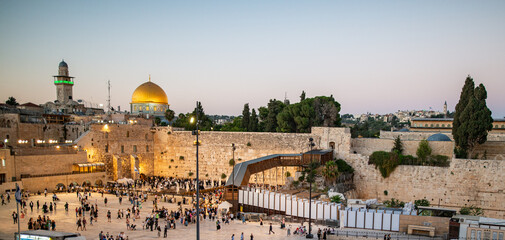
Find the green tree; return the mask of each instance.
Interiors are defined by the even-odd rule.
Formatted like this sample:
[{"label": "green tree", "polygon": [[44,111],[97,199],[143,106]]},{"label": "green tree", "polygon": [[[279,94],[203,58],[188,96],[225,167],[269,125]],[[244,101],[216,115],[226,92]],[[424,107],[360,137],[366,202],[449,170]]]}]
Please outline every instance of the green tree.
[{"label": "green tree", "polygon": [[155,123],[155,125],[158,125],[156,126],[160,125],[161,121],[161,118],[159,117],[155,117],[155,121],[154,119]]},{"label": "green tree", "polygon": [[232,122],[228,123],[226,123],[218,130],[223,131],[230,131],[237,132],[244,131],[246,130],[241,127],[242,125],[242,117],[235,117]]},{"label": "green tree", "polygon": [[266,122],[268,114],[268,108],[267,108],[263,106],[258,108],[258,116],[259,118],[258,131],[262,132],[265,131],[266,127]]},{"label": "green tree", "polygon": [[258,130],[258,123],[259,123],[257,114],[255,109],[252,109],[252,111],[251,116],[249,122],[249,126],[248,130],[252,132],[257,132]]},{"label": "green tree", "polygon": [[313,184],[317,175],[317,170],[320,166],[320,163],[317,161],[312,161],[303,172],[305,176],[305,181],[309,183],[309,184]]},{"label": "green tree", "polygon": [[15,98],[12,96],[7,99],[5,103],[8,105],[14,106],[18,106],[19,104],[16,99],[17,98]]},{"label": "green tree", "polygon": [[249,105],[247,102],[244,106],[242,113],[242,128],[246,130],[247,131],[249,131],[250,117],[250,112]]},{"label": "green tree", "polygon": [[472,205],[473,206],[467,207],[462,207],[460,210],[460,214],[463,215],[481,216],[483,215],[483,211],[482,208],[479,208]]},{"label": "green tree", "polygon": [[175,112],[169,108],[168,107],[164,114],[164,116],[168,122],[172,122],[172,121],[175,117]]},{"label": "green tree", "polygon": [[469,76],[468,76],[463,87],[458,104],[456,106],[456,111],[454,116],[452,133],[454,137],[455,145],[454,151],[457,157],[467,157],[471,156],[475,146],[482,144],[487,140],[487,134],[492,128],[492,124],[493,120],[491,116],[491,112],[486,104],[487,92],[483,84],[480,84],[476,89],[473,79]]},{"label": "green tree", "polygon": [[341,203],[342,200],[340,195],[334,195],[336,196],[331,197],[330,201],[334,203]]},{"label": "green tree", "polygon": [[394,145],[391,151],[394,152],[396,152],[398,154],[402,154],[403,150],[403,143],[401,141],[400,136],[397,136],[394,141]]},{"label": "green tree", "polygon": [[431,154],[432,150],[427,140],[422,140],[420,142],[416,153],[418,158],[423,164],[424,166],[428,159],[428,158]]},{"label": "green tree", "polygon": [[277,119],[277,115],[282,111],[285,106],[285,104],[284,103],[280,101],[275,99],[271,99],[269,103],[267,108],[268,110],[268,114],[265,121],[265,129],[263,129],[267,132],[274,132],[276,131],[278,126]]}]

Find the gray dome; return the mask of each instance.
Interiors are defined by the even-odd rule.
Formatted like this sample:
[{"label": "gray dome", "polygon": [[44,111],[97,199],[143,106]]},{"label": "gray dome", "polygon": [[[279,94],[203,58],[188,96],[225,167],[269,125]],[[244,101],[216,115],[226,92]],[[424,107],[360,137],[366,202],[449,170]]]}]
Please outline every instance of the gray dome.
[{"label": "gray dome", "polygon": [[439,133],[431,135],[427,139],[427,141],[452,141],[448,136],[440,133]]},{"label": "gray dome", "polygon": [[68,69],[68,67],[67,63],[63,60],[59,63],[59,67],[67,67]]}]

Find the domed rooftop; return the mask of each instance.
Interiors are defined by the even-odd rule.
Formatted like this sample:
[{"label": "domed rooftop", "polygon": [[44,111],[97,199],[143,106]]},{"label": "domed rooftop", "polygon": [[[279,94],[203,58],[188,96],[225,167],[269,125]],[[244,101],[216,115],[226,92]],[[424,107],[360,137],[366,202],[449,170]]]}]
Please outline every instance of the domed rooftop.
[{"label": "domed rooftop", "polygon": [[67,67],[68,69],[68,67],[67,63],[63,60],[59,63],[59,67]]},{"label": "domed rooftop", "polygon": [[451,139],[446,135],[439,133],[431,135],[427,139],[427,141],[451,141]]},{"label": "domed rooftop", "polygon": [[154,83],[149,81],[142,84],[138,87],[137,87],[133,93],[131,103],[155,103],[168,104],[168,101],[167,96],[164,90],[156,84]]}]

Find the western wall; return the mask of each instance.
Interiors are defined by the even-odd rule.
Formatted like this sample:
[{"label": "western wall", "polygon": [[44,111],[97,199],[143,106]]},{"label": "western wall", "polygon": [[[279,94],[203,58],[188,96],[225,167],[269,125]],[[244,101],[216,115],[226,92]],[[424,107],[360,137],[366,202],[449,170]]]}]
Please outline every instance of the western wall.
[{"label": "western wall", "polygon": [[[427,198],[432,205],[458,209],[464,206],[474,206],[482,208],[488,217],[505,217],[505,184],[501,179],[505,178],[505,164],[502,160],[456,159],[452,158],[453,142],[433,141],[428,142],[434,153],[452,157],[450,167],[408,166],[400,166],[385,180],[373,165],[368,165],[368,156],[375,151],[389,151],[393,145],[393,138],[379,139],[352,139],[348,128],[335,128],[313,127],[311,133],[262,133],[240,132],[201,132],[199,150],[200,178],[219,180],[224,172],[228,177],[232,170],[229,161],[232,157],[231,143],[236,145],[235,158],[237,162],[250,160],[272,154],[305,152],[309,150],[308,141],[310,137],[314,138],[315,148],[324,149],[333,148],[335,157],[345,159],[355,170],[354,181],[358,197],[366,199],[374,198],[382,201],[394,198],[405,201]],[[104,130],[104,125],[94,125],[91,132],[80,138],[77,144],[87,150],[89,160],[105,162],[110,171],[113,167],[112,161],[121,161],[124,166],[124,173],[132,170],[132,155],[137,156],[140,172],[148,175],[186,177],[195,172],[196,161],[195,150],[195,136],[189,131],[174,131],[169,127],[155,127],[128,125],[111,125],[108,130]],[[293,176],[295,169],[281,168],[268,171],[263,175],[251,176],[251,182],[261,182],[282,184],[284,171],[290,171]],[[404,142],[405,154],[415,155],[420,138],[406,136]],[[490,142],[501,146],[501,142]],[[137,146],[137,151],[133,152],[133,146]],[[107,143],[110,147],[105,151]],[[417,134],[413,132],[404,134]]]}]

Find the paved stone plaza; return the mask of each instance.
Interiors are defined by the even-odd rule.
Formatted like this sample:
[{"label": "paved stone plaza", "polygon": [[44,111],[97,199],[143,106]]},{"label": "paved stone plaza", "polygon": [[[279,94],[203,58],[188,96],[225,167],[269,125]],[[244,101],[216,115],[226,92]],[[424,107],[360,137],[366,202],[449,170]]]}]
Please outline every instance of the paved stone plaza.
[{"label": "paved stone plaza", "polygon": [[[93,225],[89,225],[89,212],[85,215],[88,222],[86,227],[88,231],[78,231],[88,239],[97,239],[100,231],[108,232],[117,236],[120,232],[124,232],[130,239],[153,239],[158,238],[157,231],[148,231],[142,229],[142,222],[153,207],[151,195],[147,202],[143,203],[140,215],[140,219],[136,219],[137,231],[130,231],[126,229],[126,219],[116,219],[118,209],[123,209],[125,210],[131,206],[127,200],[123,198],[123,204],[120,205],[117,197],[110,194],[103,194],[109,200],[106,208],[104,204],[104,200],[99,193],[92,193],[90,203],[98,203],[98,221],[93,223]],[[233,221],[228,225],[222,223],[220,231],[216,231],[216,226],[215,221],[205,220],[201,222],[201,239],[231,239],[231,235],[235,233],[235,239],[240,240],[240,233],[244,232],[245,239],[249,239],[252,232],[254,235],[254,239],[305,239],[300,236],[286,236],[286,230],[281,230],[279,223],[275,224],[273,229],[276,234],[268,235],[268,223],[261,227],[258,223],[249,222],[243,225],[240,221]],[[75,193],[61,193],[57,196],[61,199],[57,203],[56,211],[50,212],[45,215],[56,221],[56,231],[72,232],[76,232],[76,221],[75,208],[80,205]],[[12,193],[10,204],[0,206],[0,239],[13,239],[14,234],[17,230],[17,224],[13,224],[12,212],[16,210],[16,204]],[[21,231],[28,230],[27,224],[30,218],[36,219],[39,215],[43,216],[42,211],[42,206],[38,211],[36,207],[36,200],[40,201],[41,206],[46,202],[50,202],[52,198],[52,194],[48,194],[45,198],[43,194],[30,197],[27,201],[27,215],[21,219]],[[196,224],[191,224],[187,227],[177,222],[177,228],[168,231],[168,239],[196,239]],[[164,207],[170,210],[175,210],[178,205],[161,202],[159,208]],[[112,222],[108,224],[106,214],[109,209],[112,214]],[[30,213],[29,202],[34,201],[34,210]],[[65,211],[64,206],[65,202],[69,202],[69,212]],[[164,222],[160,220],[160,225],[164,226]],[[163,238],[163,229],[162,227],[161,238]],[[292,232],[296,226],[292,225]],[[190,207],[188,204],[183,207]]]}]

